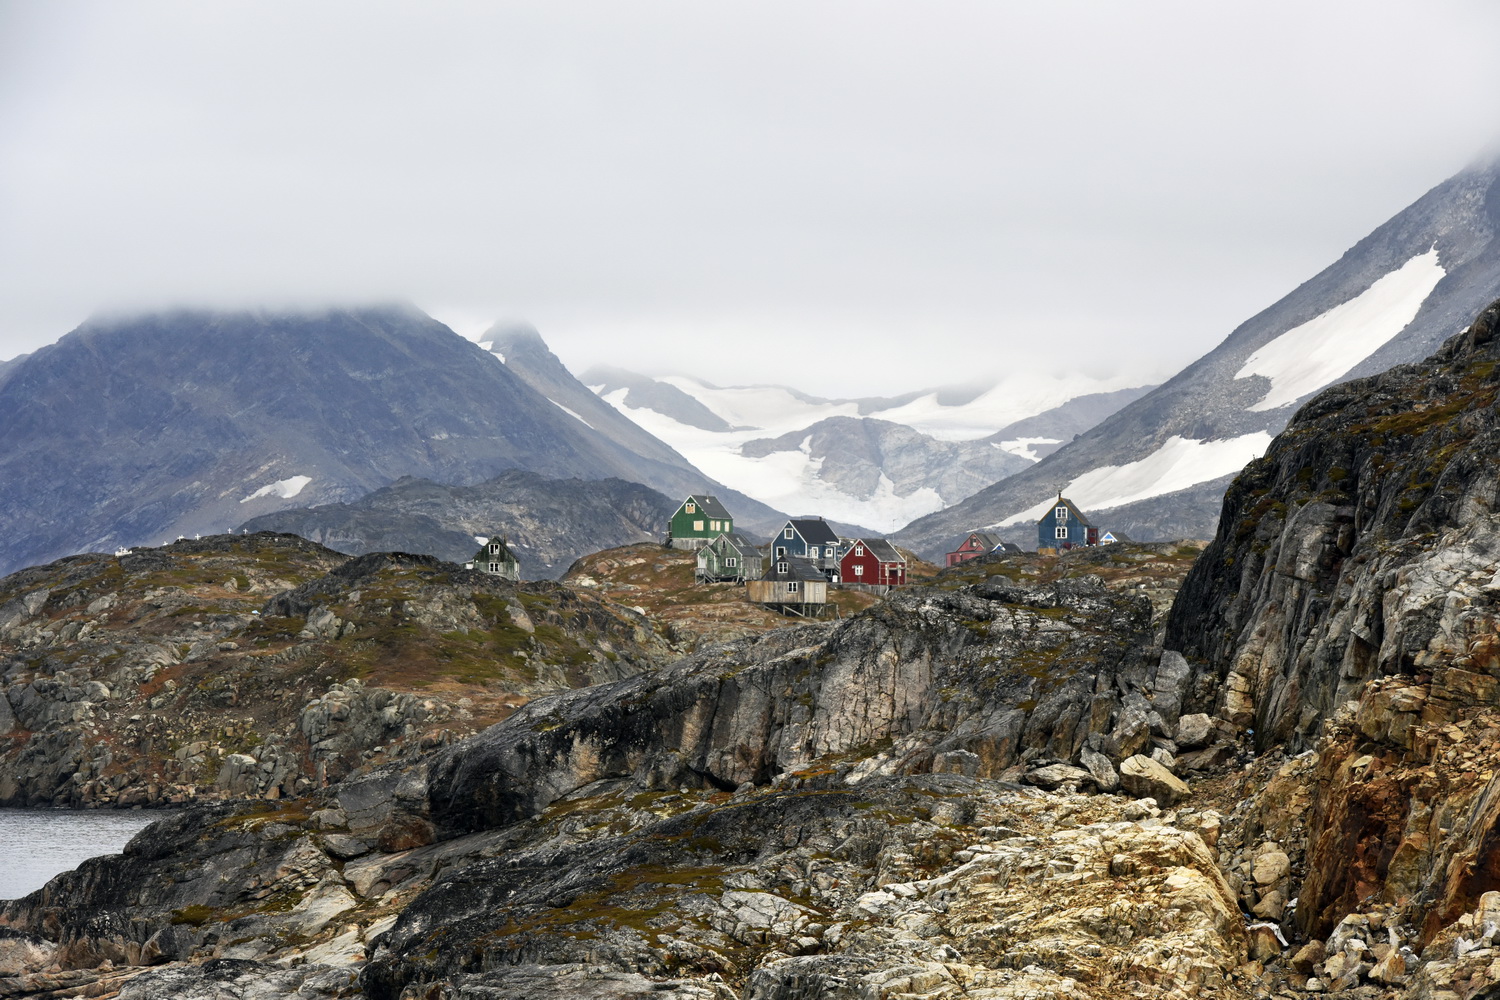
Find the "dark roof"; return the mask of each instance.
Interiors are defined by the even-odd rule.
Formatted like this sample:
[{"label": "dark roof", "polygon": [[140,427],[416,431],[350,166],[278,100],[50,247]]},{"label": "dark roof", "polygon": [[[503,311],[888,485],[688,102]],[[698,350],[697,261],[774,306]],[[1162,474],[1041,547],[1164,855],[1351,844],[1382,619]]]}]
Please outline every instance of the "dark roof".
[{"label": "dark roof", "polygon": [[1038,525],[1052,516],[1057,506],[1066,506],[1070,511],[1073,519],[1084,526],[1094,526],[1084,513],[1070,500],[1060,497],[1050,503],[1048,509],[1038,521]]},{"label": "dark roof", "polygon": [[[761,579],[776,582],[791,581],[826,582],[827,578],[824,573],[808,560],[792,557],[779,560],[772,560]],[[778,567],[784,563],[787,567],[786,572],[778,572]]]},{"label": "dark roof", "polygon": [[1131,543],[1133,540],[1122,531],[1115,530],[1111,530],[1104,533],[1111,535],[1117,542],[1126,543]]},{"label": "dark roof", "polygon": [[1010,554],[1018,554],[1023,552],[1019,545],[1009,542],[1002,542],[991,550]]},{"label": "dark roof", "polygon": [[905,563],[905,559],[888,540],[881,538],[873,539],[855,539],[852,544],[862,544],[879,562],[886,563],[898,562]]},{"label": "dark roof", "polygon": [[839,541],[838,536],[822,518],[812,518],[810,519],[792,519],[788,522],[809,545],[837,545]]},{"label": "dark roof", "polygon": [[743,534],[737,531],[725,533],[720,537],[727,539],[728,543],[742,554],[751,553],[758,555],[764,555],[760,547]]},{"label": "dark roof", "polygon": [[684,505],[690,501],[695,503],[708,517],[729,519],[733,517],[714,496],[706,495],[691,495],[684,501]]}]

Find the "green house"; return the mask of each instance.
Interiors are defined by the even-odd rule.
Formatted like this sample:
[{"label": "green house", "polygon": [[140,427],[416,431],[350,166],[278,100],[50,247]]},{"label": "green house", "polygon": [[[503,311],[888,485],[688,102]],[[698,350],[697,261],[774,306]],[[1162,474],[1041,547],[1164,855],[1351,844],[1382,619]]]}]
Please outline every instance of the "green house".
[{"label": "green house", "polygon": [[474,570],[519,582],[521,577],[519,561],[509,548],[508,541],[504,536],[496,535],[485,540],[472,559],[465,563],[465,569]]},{"label": "green house", "polygon": [[714,496],[690,495],[673,514],[669,523],[667,543],[672,548],[695,550],[706,545],[721,534],[733,532],[733,517]]},{"label": "green house", "polygon": [[757,579],[761,576],[764,558],[763,550],[737,531],[722,534],[698,550],[696,576],[698,582],[740,582]]}]

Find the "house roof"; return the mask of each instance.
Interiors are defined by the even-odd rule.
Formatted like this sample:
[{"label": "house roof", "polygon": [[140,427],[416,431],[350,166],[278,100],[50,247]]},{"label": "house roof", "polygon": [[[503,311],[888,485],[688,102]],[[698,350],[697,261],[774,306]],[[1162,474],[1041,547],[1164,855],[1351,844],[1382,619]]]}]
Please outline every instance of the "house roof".
[{"label": "house roof", "polygon": [[1114,538],[1117,542],[1126,543],[1131,543],[1133,540],[1124,533],[1123,531],[1111,530],[1104,533]]},{"label": "house roof", "polygon": [[742,533],[737,531],[724,533],[720,537],[726,540],[728,544],[743,554],[753,553],[757,555],[763,555],[761,548]]},{"label": "house roof", "polygon": [[1010,542],[1002,542],[990,550],[1011,554],[1022,553],[1020,546]]},{"label": "house roof", "polygon": [[865,539],[854,539],[852,544],[862,544],[880,563],[905,563],[905,559],[888,540],[883,538]]},{"label": "house roof", "polygon": [[691,495],[684,500],[684,505],[688,502],[694,502],[709,518],[723,518],[732,520],[732,516],[714,496],[708,495]]},{"label": "house roof", "polygon": [[792,519],[788,522],[809,545],[837,545],[839,540],[837,535],[822,518],[811,518],[809,519]]},{"label": "house roof", "polygon": [[[807,560],[789,556],[780,560],[772,560],[767,571],[762,575],[762,579],[775,582],[791,581],[826,582],[828,578],[814,564]],[[780,572],[777,568],[784,563],[787,567],[786,571]]]},{"label": "house roof", "polygon": [[[998,533],[986,531],[974,531],[965,536],[960,542],[960,547],[972,538],[986,549],[992,549],[997,545],[1002,543],[1002,538]],[[956,547],[955,551],[960,551]]]},{"label": "house roof", "polygon": [[1084,526],[1094,526],[1084,513],[1070,500],[1059,496],[1056,501],[1051,503],[1042,517],[1037,520],[1039,525],[1053,516],[1055,509],[1059,506],[1065,506],[1070,510],[1072,518]]}]

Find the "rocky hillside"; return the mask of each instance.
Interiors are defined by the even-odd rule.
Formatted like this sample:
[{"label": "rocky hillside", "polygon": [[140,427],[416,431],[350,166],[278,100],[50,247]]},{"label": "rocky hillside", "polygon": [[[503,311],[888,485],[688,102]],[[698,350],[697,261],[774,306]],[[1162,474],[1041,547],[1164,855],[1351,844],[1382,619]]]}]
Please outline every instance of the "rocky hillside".
[{"label": "rocky hillside", "polygon": [[406,475],[469,486],[516,467],[553,478],[622,478],[675,493],[704,490],[706,479],[658,442],[642,454],[570,415],[485,351],[409,306],[310,313],[184,312],[91,320],[54,344],[13,362],[0,381],[0,412],[7,414],[0,449],[0,573],[81,551],[154,544],[180,536],[221,532],[252,517],[295,506],[354,502]]},{"label": "rocky hillside", "polygon": [[[1500,524],[1499,520],[1500,302],[1428,360],[1324,391],[1228,490],[1221,529],[1209,546],[1124,544],[1054,558],[990,555],[843,618],[704,644],[679,659],[586,687],[560,686],[465,740],[354,769],[343,781],[287,801],[205,802],[138,836],[122,857],[92,861],[0,911],[0,995],[245,996],[260,981],[285,994],[379,1000],[669,996],[737,1000],[1186,997],[1480,1000],[1500,994],[1500,793]],[[262,615],[309,616],[340,589],[337,569],[268,600]]]},{"label": "rocky hillside", "polygon": [[[901,543],[932,557],[946,542],[977,528],[997,526],[1023,545],[1035,545],[1023,527],[1061,487],[1080,505],[1135,538],[1210,537],[1217,511],[1201,502],[1201,487],[1232,475],[1261,454],[1305,399],[1325,386],[1424,358],[1479,314],[1500,287],[1500,162],[1463,170],[1376,229],[1327,268],[1231,332],[1223,342],[1166,383],[1122,409],[1036,465],[994,485],[959,504],[916,520],[897,536]],[[1123,505],[1151,500],[1126,511]]]},{"label": "rocky hillside", "polygon": [[0,806],[157,806],[218,797],[289,797],[305,794],[373,760],[401,758],[450,741],[496,720],[538,694],[625,676],[670,656],[672,647],[637,613],[550,583],[515,585],[425,557],[374,555],[353,559],[293,536],[261,534],[205,538],[119,556],[76,556],[0,579]]},{"label": "rocky hillside", "polygon": [[1177,601],[1165,641],[1186,653],[1195,668],[1187,702],[1256,732],[1257,742],[1311,748],[1316,794],[1307,798],[1306,871],[1297,921],[1319,937],[1353,909],[1375,903],[1409,926],[1416,946],[1451,948],[1453,937],[1487,934],[1480,924],[1452,929],[1454,918],[1481,905],[1494,887],[1494,775],[1500,772],[1500,546],[1497,394],[1500,390],[1499,303],[1429,359],[1326,391],[1307,405],[1264,459],[1251,465],[1227,493],[1220,533],[1190,574]]},{"label": "rocky hillside", "polygon": [[[1156,613],[1141,584],[1172,581],[1150,567],[1184,569],[1194,552],[1120,549],[1085,563],[1035,561],[970,566],[840,621],[786,628],[709,647],[660,670],[530,702],[497,726],[424,760],[369,769],[305,801],[205,806],[137,838],[123,858],[95,861],[4,910],[13,951],[61,967],[16,980],[27,989],[116,988],[125,996],[208,996],[223,983],[264,977],[282,989],[393,998],[446,990],[457,996],[634,996],[644,989],[683,997],[948,995],[965,984],[997,997],[1088,996],[1116,981],[1230,988],[1255,941],[1236,913],[1234,891],[1214,863],[1217,813],[1078,792],[1125,786],[1169,804],[1188,790],[1163,764],[1137,752],[1182,753],[1179,770],[1214,766],[1226,752],[1207,719],[1180,719],[1172,699],[1181,662],[1154,651]],[[264,964],[297,956],[310,964],[284,972]],[[294,612],[320,589],[303,587]],[[1086,570],[1108,569],[1114,588]]]},{"label": "rocky hillside", "polygon": [[235,530],[295,533],[341,552],[357,555],[394,551],[427,554],[459,564],[471,558],[477,549],[476,536],[506,535],[520,562],[525,579],[555,579],[582,555],[631,543],[662,539],[669,518],[680,502],[639,484],[619,479],[589,481],[551,479],[521,470],[514,470],[473,486],[452,486],[407,476],[354,502],[284,510],[251,519]]}]

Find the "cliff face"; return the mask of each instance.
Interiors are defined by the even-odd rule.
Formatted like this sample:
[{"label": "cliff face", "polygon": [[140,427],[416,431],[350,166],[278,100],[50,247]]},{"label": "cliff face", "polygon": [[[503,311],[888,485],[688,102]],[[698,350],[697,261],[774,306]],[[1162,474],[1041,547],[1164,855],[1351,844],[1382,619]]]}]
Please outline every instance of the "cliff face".
[{"label": "cliff face", "polygon": [[1219,534],[1185,580],[1169,618],[1165,645],[1183,651],[1192,667],[1184,707],[1209,710],[1239,728],[1253,728],[1260,747],[1309,748],[1306,759],[1256,800],[1263,815],[1275,810],[1303,825],[1298,927],[1321,937],[1351,915],[1404,924],[1427,962],[1416,997],[1455,974],[1488,984],[1455,940],[1484,934],[1478,911],[1500,883],[1500,781],[1500,483],[1500,344],[1498,303],[1426,361],[1330,389],[1305,406],[1264,458],[1248,467],[1226,494]]},{"label": "cliff face", "polygon": [[1428,360],[1327,390],[1303,408],[1265,458],[1250,465],[1225,494],[1220,533],[1184,582],[1168,625],[1166,643],[1200,666],[1189,701],[1255,730],[1261,746],[1289,739],[1303,741],[1370,679],[1392,675],[1427,679],[1436,701],[1461,705],[1491,687],[1483,678],[1500,674],[1500,648],[1493,638],[1500,570],[1500,462],[1500,415],[1494,406],[1500,387],[1499,303]]}]

